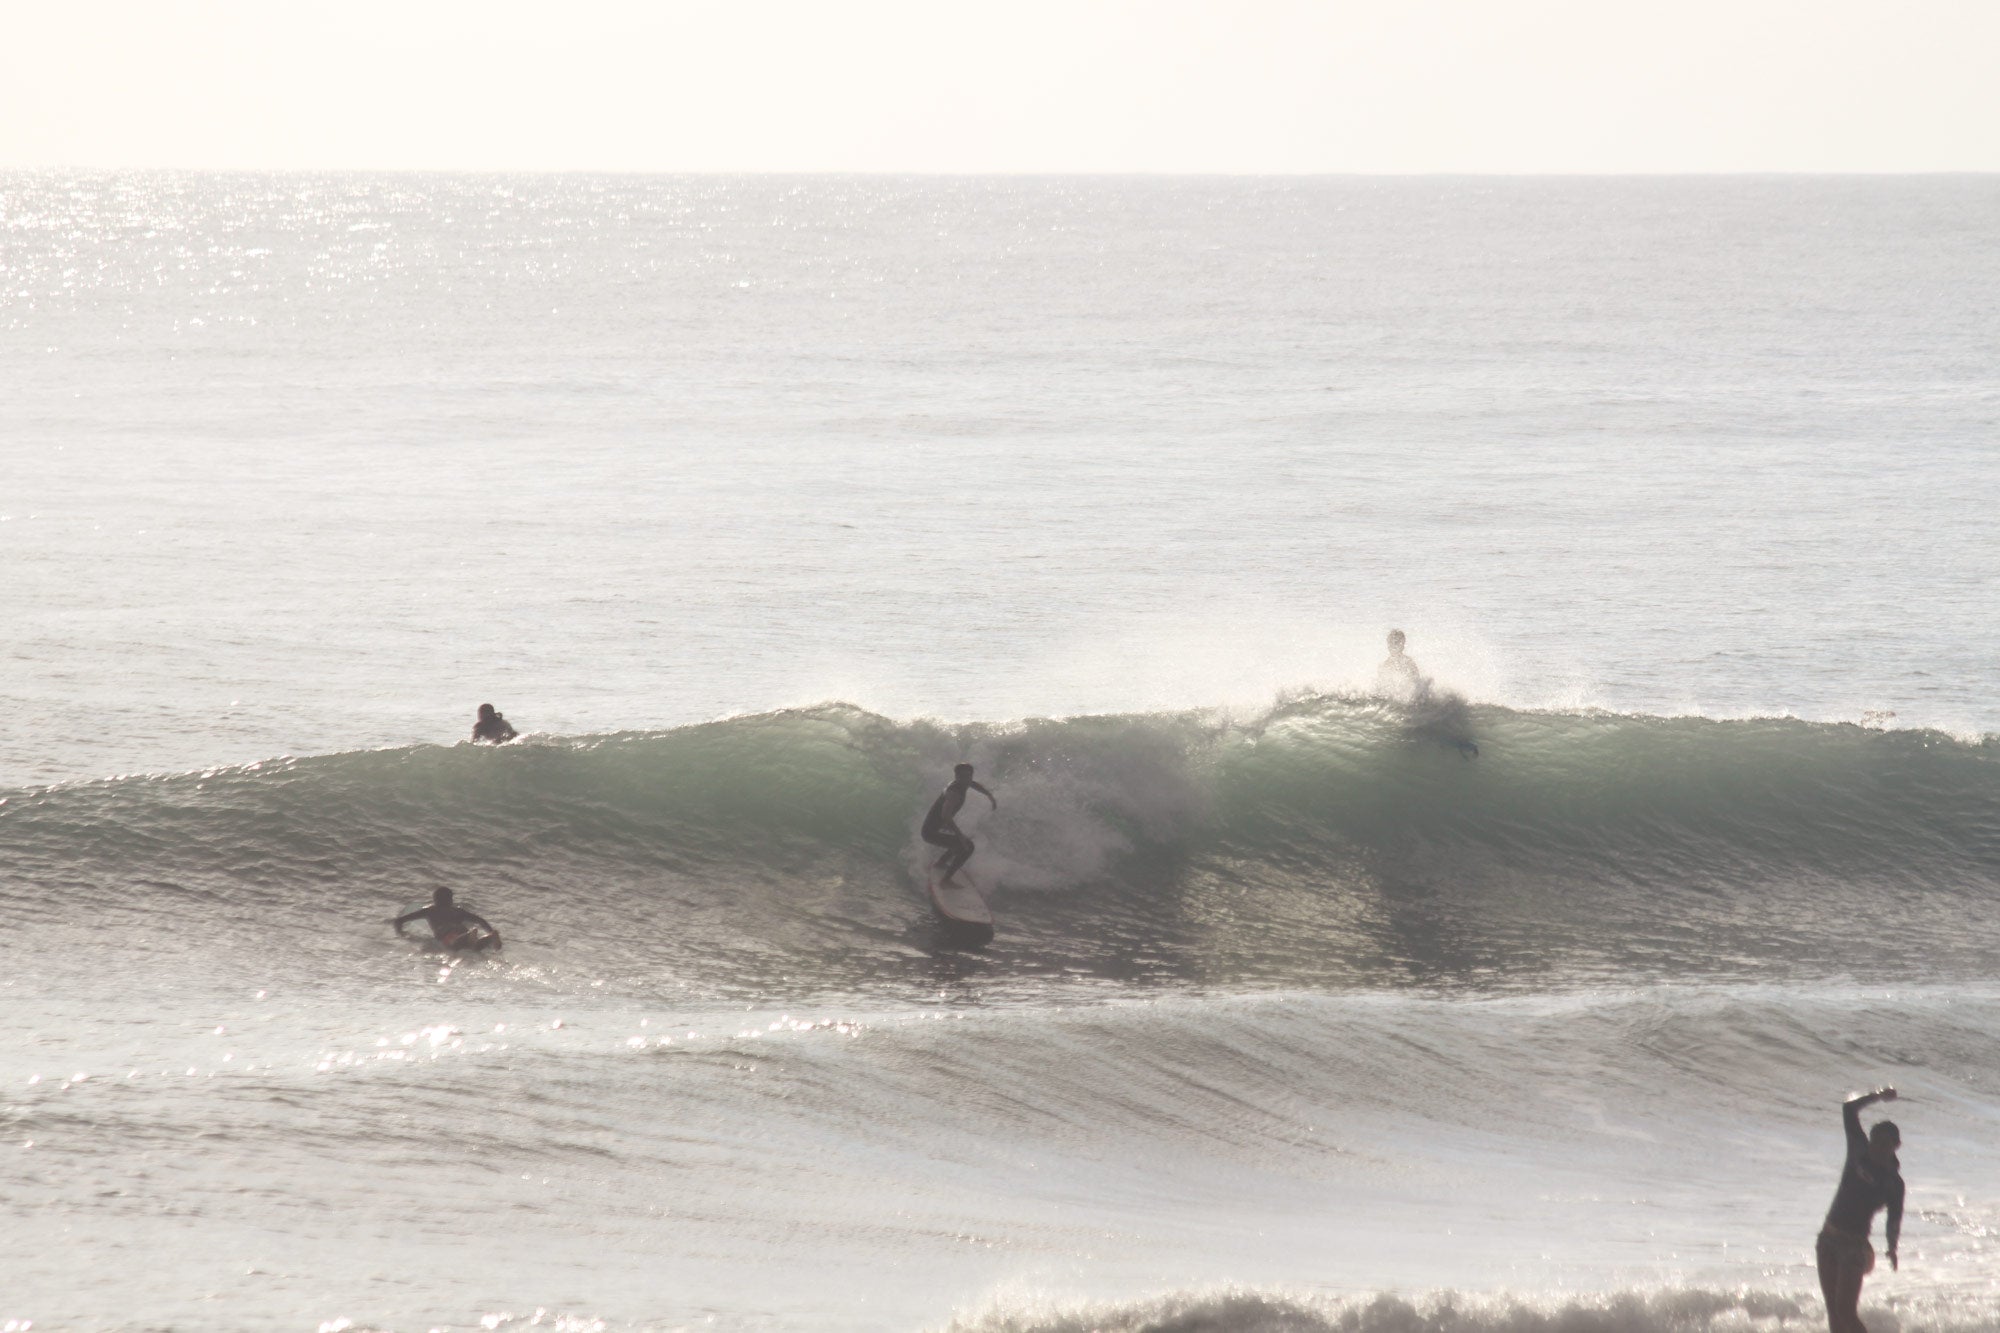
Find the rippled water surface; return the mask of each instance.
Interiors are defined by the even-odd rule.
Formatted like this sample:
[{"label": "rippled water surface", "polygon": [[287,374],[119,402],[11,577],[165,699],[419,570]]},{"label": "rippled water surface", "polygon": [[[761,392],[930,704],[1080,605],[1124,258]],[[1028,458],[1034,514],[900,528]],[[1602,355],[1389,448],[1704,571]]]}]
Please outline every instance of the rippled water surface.
[{"label": "rippled water surface", "polygon": [[[1995,631],[2000,187],[1992,179],[1085,180],[0,175],[0,1245],[5,1329],[1214,1329],[1222,1333],[1738,1333],[1822,1328],[1809,1247],[1840,1167],[1839,1098],[1896,1082],[1910,1197],[1899,1271],[1868,1279],[1870,1328],[1966,1332],[2000,1325],[1994,893],[2000,888],[2000,631]],[[950,948],[923,901],[923,808],[960,759],[1000,798],[966,817],[1000,930],[983,951]],[[444,885],[504,929],[500,958],[445,958],[396,940],[386,922]],[[1414,705],[1370,692],[1392,624],[1436,685]],[[460,744],[488,699],[527,734],[498,751]]]}]

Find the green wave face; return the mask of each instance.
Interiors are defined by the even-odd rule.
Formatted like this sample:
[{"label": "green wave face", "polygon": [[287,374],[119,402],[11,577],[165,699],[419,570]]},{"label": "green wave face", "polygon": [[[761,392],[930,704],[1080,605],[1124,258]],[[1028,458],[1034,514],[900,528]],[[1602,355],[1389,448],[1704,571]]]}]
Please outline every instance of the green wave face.
[{"label": "green wave face", "polygon": [[1553,979],[1849,973],[1857,968],[1984,972],[1994,960],[1976,941],[2000,873],[2000,745],[1794,721],[1526,713],[1451,703],[1417,712],[1365,700],[1312,695],[1250,718],[1195,712],[948,726],[897,722],[839,704],[678,729],[486,748],[428,747],[279,760],[244,768],[17,791],[0,804],[0,858],[11,869],[3,894],[37,920],[86,913],[161,941],[275,929],[316,936],[332,921],[375,921],[449,884],[527,947],[710,994],[829,993],[928,984],[939,961],[921,894],[920,817],[956,761],[971,760],[1002,803],[995,815],[973,794],[963,822],[980,847],[971,869],[1001,915],[1000,939],[983,957],[954,963],[1008,983],[1075,975],[1125,983],[1242,986],[1546,985]]}]

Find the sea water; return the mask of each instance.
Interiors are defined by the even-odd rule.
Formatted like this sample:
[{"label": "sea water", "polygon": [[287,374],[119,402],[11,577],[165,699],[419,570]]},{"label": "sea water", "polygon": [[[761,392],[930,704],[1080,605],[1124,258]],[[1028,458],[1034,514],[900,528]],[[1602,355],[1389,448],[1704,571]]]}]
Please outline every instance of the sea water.
[{"label": "sea water", "polygon": [[[0,1140],[0,1327],[210,1329],[1712,1330],[1822,1328],[1810,1244],[1840,1167],[1839,1098],[1895,1082],[1910,1196],[1899,1270],[1869,1278],[1871,1329],[2000,1327],[2000,939],[2000,650],[1991,515],[2000,496],[2000,183],[1988,178],[1174,180],[135,175],[0,175]],[[983,952],[945,948],[922,900],[922,811],[961,759],[1000,797],[967,817],[1000,931]],[[445,885],[507,935],[501,960],[424,956],[386,926]],[[1370,693],[1391,626],[1454,708],[1448,721]],[[464,745],[476,704],[494,701],[525,734],[501,750]]]}]

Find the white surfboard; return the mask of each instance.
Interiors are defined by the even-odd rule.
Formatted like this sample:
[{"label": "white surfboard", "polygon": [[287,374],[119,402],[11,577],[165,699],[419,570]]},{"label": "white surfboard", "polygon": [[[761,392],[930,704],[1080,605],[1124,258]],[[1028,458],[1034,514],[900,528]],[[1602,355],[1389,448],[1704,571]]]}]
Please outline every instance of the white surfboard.
[{"label": "white surfboard", "polygon": [[934,910],[949,932],[966,942],[983,943],[991,939],[994,931],[994,918],[984,896],[963,870],[949,881],[943,880],[934,866],[929,872],[928,893]]}]

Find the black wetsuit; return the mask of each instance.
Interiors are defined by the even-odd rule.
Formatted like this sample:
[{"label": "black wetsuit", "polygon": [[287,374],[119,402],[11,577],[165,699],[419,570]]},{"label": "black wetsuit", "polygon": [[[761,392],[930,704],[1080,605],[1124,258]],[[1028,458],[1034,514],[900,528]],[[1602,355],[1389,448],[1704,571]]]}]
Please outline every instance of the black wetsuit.
[{"label": "black wetsuit", "polygon": [[[399,934],[404,925],[416,920],[423,920],[430,926],[435,942],[447,949],[469,948],[476,951],[499,947],[498,932],[482,917],[461,906],[433,904],[404,915],[395,922]],[[473,935],[475,926],[488,932],[483,938]]]},{"label": "black wetsuit", "polygon": [[[1868,1243],[1875,1212],[1887,1207],[1888,1213],[1884,1233],[1892,1252],[1899,1236],[1906,1190],[1897,1165],[1880,1166],[1871,1157],[1869,1141],[1859,1122],[1860,1104],[1850,1103],[1842,1105],[1847,1148],[1847,1155],[1843,1173],[1821,1233],[1822,1261],[1830,1256],[1826,1252],[1856,1243],[1871,1251]],[[1872,1264],[1872,1252],[1865,1257]]]},{"label": "black wetsuit", "polygon": [[473,730],[472,737],[474,742],[487,742],[498,744],[514,739],[517,734],[515,730],[500,713],[496,712],[490,716],[478,719]]},{"label": "black wetsuit", "polygon": [[[940,860],[939,866],[948,877],[968,861],[976,849],[972,840],[957,828],[953,820],[944,814],[944,806],[953,788],[948,787],[935,799],[924,820],[920,834],[926,843],[948,849],[946,856]],[[960,793],[963,800],[963,788]]]}]

